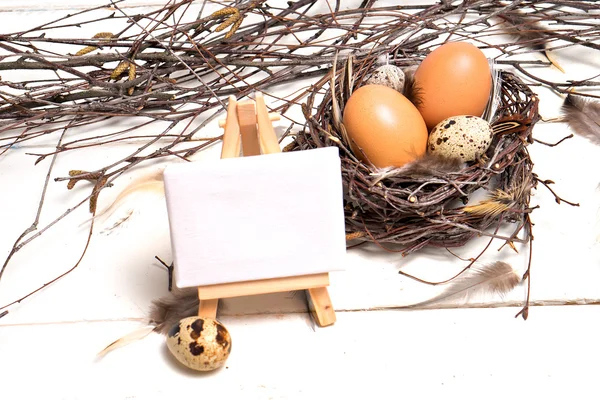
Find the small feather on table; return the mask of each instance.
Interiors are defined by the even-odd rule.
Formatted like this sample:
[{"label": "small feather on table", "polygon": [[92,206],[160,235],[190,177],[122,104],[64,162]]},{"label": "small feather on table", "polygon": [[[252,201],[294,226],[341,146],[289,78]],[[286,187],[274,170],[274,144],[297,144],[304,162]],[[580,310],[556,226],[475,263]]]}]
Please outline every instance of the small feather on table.
[{"label": "small feather on table", "polygon": [[148,313],[148,319],[146,325],[129,333],[119,338],[108,345],[98,354],[98,358],[102,357],[116,349],[126,346],[134,342],[144,338],[153,332],[167,334],[170,328],[184,318],[196,315],[199,307],[199,301],[197,293],[197,288],[187,288],[185,289],[175,289],[166,296],[153,301],[150,309]]},{"label": "small feather on table", "polygon": [[418,308],[431,305],[436,304],[443,300],[454,300],[458,299],[467,300],[473,296],[486,294],[501,295],[508,293],[516,287],[521,281],[521,276],[507,263],[499,261],[479,267],[472,267],[450,282],[442,293],[428,300],[401,308]]},{"label": "small feather on table", "polygon": [[592,140],[595,144],[600,144],[600,101],[587,98],[577,95],[569,94],[565,100],[562,109],[564,115],[563,120],[567,122],[570,128],[577,134]]}]

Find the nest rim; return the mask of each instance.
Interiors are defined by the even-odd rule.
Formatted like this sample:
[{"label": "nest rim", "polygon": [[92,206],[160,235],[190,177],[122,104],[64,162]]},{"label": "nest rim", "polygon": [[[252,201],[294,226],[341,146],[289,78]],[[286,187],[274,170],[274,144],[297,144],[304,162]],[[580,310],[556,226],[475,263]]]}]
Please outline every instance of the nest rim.
[{"label": "nest rim", "polygon": [[[428,246],[450,248],[463,246],[477,236],[503,239],[511,244],[515,241],[526,242],[531,238],[530,225],[521,239],[517,238],[529,220],[531,191],[538,181],[527,146],[533,142],[532,129],[539,119],[537,95],[513,73],[502,70],[498,72],[501,80],[499,105],[490,123],[496,133],[484,159],[464,164],[458,171],[434,173],[428,176],[418,175],[420,159],[403,167],[386,169],[389,176],[380,179],[381,169],[362,161],[353,154],[340,116],[351,93],[362,85],[369,73],[375,68],[378,56],[373,54],[358,58],[349,56],[338,70],[334,66],[328,75],[315,84],[302,107],[307,123],[287,150],[295,151],[328,146],[339,147],[344,193],[344,207],[347,241],[375,242],[381,245],[397,245],[404,256]],[[395,51],[387,55],[390,63],[400,66],[418,65],[418,60],[394,59]],[[483,189],[487,199],[479,203],[479,209],[468,203],[472,194]],[[516,227],[510,236],[500,236],[497,231],[507,223],[513,223]]]}]

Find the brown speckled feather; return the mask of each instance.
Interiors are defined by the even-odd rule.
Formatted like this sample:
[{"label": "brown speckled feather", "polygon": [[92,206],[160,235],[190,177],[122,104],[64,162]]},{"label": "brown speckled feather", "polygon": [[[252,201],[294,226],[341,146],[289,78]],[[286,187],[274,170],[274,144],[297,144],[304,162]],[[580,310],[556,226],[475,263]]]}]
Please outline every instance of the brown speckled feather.
[{"label": "brown speckled feather", "polygon": [[197,288],[188,288],[184,289],[174,289],[169,295],[153,301],[149,313],[149,317],[150,323],[155,325],[154,331],[161,333],[166,334],[170,328],[184,318],[197,315],[199,303]]},{"label": "brown speckled feather", "polygon": [[142,339],[152,332],[157,332],[166,335],[172,326],[184,318],[197,315],[199,304],[196,288],[189,288],[185,289],[175,289],[168,295],[152,302],[152,305],[149,311],[149,320],[147,325],[132,332],[114,341],[104,348],[97,356],[102,357],[116,349],[127,345],[138,340]]},{"label": "brown speckled feather", "polygon": [[596,144],[600,144],[600,101],[585,98],[577,95],[569,94],[565,100],[562,110],[564,114],[564,119],[575,133],[591,140]]},{"label": "brown speckled feather", "polygon": [[459,172],[466,166],[460,159],[447,157],[431,153],[427,153],[418,159],[400,168],[383,168],[371,175],[375,178],[374,185],[387,178],[391,178],[398,176],[414,178],[418,178],[436,176],[443,176]]},{"label": "brown speckled feather", "polygon": [[414,66],[403,69],[405,76],[405,81],[403,91],[404,96],[411,101],[414,105],[418,107],[422,104],[422,88],[417,85],[414,78],[417,66]]}]

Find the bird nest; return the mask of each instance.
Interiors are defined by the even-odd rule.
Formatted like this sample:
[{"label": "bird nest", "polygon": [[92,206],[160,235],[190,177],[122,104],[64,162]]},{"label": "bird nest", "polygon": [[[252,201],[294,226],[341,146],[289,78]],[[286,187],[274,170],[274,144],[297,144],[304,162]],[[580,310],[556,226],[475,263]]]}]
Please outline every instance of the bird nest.
[{"label": "bird nest", "polygon": [[[401,252],[406,255],[428,246],[448,248],[463,246],[474,237],[483,236],[504,239],[511,247],[514,242],[528,242],[531,236],[530,207],[530,192],[539,180],[532,170],[533,166],[527,146],[533,142],[532,131],[534,124],[539,120],[538,99],[528,86],[510,72],[496,70],[496,78],[501,80],[490,102],[496,98],[495,112],[488,117],[495,133],[492,142],[486,153],[476,161],[468,163],[427,155],[403,167],[381,169],[362,161],[353,153],[342,123],[339,118],[352,91],[363,84],[375,67],[376,61],[373,56],[360,59],[348,59],[346,67],[330,74],[315,85],[303,108],[307,123],[305,128],[287,150],[296,151],[328,146],[337,146],[340,152],[347,240],[369,241]],[[508,235],[499,233],[502,225],[514,224],[514,231]],[[338,106],[340,111],[335,118]]]}]

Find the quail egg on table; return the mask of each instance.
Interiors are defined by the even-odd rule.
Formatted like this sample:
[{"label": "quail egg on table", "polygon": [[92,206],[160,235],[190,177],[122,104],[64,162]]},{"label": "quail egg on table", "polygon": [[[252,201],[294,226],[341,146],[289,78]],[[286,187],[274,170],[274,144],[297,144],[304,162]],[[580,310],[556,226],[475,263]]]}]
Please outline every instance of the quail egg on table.
[{"label": "quail egg on table", "polygon": [[437,154],[451,158],[458,158],[465,162],[473,161],[477,159],[485,153],[491,143],[493,134],[491,126],[483,119],[478,117],[466,115],[447,118],[434,127],[429,136],[428,143],[428,151],[433,154]]},{"label": "quail egg on table", "polygon": [[225,363],[231,351],[231,338],[229,333],[223,325],[214,319],[197,317],[189,317],[181,320],[170,329],[167,336],[167,347],[177,360],[184,365],[192,369],[200,371],[210,371],[222,367]]}]

